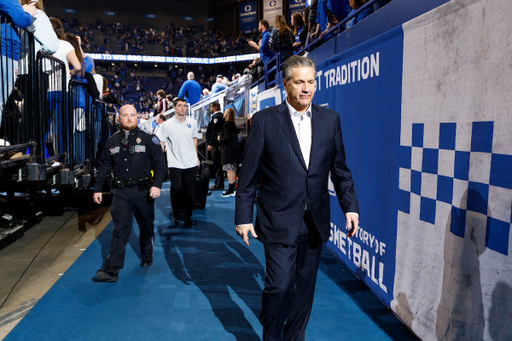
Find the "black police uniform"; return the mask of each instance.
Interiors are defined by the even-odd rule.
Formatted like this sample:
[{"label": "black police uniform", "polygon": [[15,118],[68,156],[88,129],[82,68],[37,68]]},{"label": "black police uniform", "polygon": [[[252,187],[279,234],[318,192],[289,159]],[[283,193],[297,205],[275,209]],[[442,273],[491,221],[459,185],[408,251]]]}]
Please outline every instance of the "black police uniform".
[{"label": "black police uniform", "polygon": [[[114,228],[110,246],[110,252],[106,262],[106,269],[110,272],[115,274],[124,266],[125,248],[130,236],[134,215],[139,226],[140,232],[140,250],[143,261],[152,261],[154,240],[154,199],[149,198],[149,190],[152,185],[160,189],[166,173],[166,163],[160,143],[157,137],[146,133],[136,127],[126,135],[124,130],[119,131],[108,139],[99,160],[99,167],[96,177],[95,193],[102,192],[103,186],[109,176],[113,175],[111,192],[113,196],[111,211]],[[150,175],[151,169],[154,171],[153,184]]]},{"label": "black police uniform", "polygon": [[222,132],[225,121],[223,117],[223,113],[219,111],[213,114],[207,127],[206,136],[206,140],[207,144],[212,146],[213,172],[216,177],[214,189],[224,189],[224,174],[222,169],[221,158],[221,152],[218,140],[218,135]]}]

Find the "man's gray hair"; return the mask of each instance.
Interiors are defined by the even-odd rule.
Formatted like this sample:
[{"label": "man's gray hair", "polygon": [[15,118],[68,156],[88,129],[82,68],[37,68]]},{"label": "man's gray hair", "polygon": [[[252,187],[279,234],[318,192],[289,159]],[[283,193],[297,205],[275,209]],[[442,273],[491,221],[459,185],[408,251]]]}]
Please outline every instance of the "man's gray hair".
[{"label": "man's gray hair", "polygon": [[312,67],[316,76],[316,66],[314,62],[314,61],[309,58],[297,55],[294,55],[285,60],[282,69],[283,80],[285,83],[290,79],[292,78],[292,73],[291,69],[297,67]]}]

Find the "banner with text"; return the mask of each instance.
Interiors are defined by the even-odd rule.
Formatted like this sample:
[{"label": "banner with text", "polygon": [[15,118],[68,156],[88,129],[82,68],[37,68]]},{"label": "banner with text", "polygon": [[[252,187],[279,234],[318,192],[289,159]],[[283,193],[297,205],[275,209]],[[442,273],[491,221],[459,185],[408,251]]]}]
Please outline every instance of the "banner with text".
[{"label": "banner with text", "polygon": [[210,58],[186,57],[153,56],[145,55],[135,55],[113,54],[85,53],[94,60],[109,61],[116,62],[114,61],[125,62],[144,62],[178,64],[210,64],[208,65],[216,64],[229,63],[247,61],[251,61],[260,56],[259,54],[247,54],[241,55]]},{"label": "banner with text", "polygon": [[283,6],[282,1],[284,0],[264,0],[263,3],[263,19],[268,20],[270,26],[274,26],[274,23],[276,15],[283,14]]},{"label": "banner with text", "polygon": [[[317,65],[317,90],[313,102],[336,110],[340,115],[348,166],[352,171],[360,205],[360,228],[356,236],[347,239],[344,217],[331,186],[331,236],[327,246],[361,279],[423,340],[511,340],[512,331],[503,327],[509,324],[512,307],[512,241],[511,236],[512,202],[512,122],[510,113],[511,93],[502,90],[512,87],[512,70],[509,63],[512,45],[496,43],[510,40],[510,30],[501,29],[512,14],[512,1],[502,0],[454,0],[409,22]],[[468,19],[463,24],[457,21],[460,17]]]},{"label": "banner with text", "polygon": [[239,3],[239,30],[245,33],[250,33],[257,28],[257,1],[251,1],[249,2]]},{"label": "banner with text", "polygon": [[306,6],[306,0],[288,0],[288,13],[289,17],[288,18],[288,22],[291,22],[291,18],[292,14],[297,12],[302,13]]},{"label": "banner with text", "polygon": [[393,298],[393,291],[395,266],[397,216],[398,207],[390,207],[389,203],[381,201],[383,197],[399,197],[398,174],[402,155],[399,144],[400,113],[401,93],[403,37],[402,28],[397,28],[339,55],[333,57],[317,66],[317,88],[313,103],[336,110],[340,115],[344,142],[347,158],[347,163],[352,172],[360,205],[360,228],[358,234],[352,238],[347,238],[344,216],[341,210],[332,187],[330,188],[331,198],[331,237],[327,246],[362,280],[389,306]]}]

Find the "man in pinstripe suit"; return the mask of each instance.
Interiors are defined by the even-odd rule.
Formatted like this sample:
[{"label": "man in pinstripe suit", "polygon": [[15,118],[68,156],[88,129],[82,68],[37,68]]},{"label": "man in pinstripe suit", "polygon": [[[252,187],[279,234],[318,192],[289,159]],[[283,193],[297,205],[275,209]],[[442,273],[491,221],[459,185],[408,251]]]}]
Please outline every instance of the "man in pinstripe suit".
[{"label": "man in pinstripe suit", "polygon": [[[328,190],[328,178],[330,173],[340,206],[345,213],[349,238],[358,230],[358,204],[350,171],[346,164],[339,115],[334,111],[311,104],[315,89],[316,66],[312,60],[301,56],[291,56],[283,66],[283,84],[287,94],[286,100],[280,105],[262,110],[254,116],[245,149],[245,155],[236,194],[236,231],[249,246],[249,234],[264,243],[266,263],[266,275],[260,320],[263,326],[264,341],[283,340],[297,341],[305,339],[305,331],[312,307],[317,272],[323,243],[328,241],[330,233],[330,200]],[[256,223],[253,227],[253,205],[258,185],[258,174],[261,178],[258,198]]]}]

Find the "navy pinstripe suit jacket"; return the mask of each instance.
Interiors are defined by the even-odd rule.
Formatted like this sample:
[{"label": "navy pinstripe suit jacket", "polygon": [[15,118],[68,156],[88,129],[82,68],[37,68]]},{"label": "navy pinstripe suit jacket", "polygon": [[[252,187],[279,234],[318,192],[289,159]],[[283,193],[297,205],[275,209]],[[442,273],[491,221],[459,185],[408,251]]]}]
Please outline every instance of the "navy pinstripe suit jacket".
[{"label": "navy pinstripe suit jacket", "polygon": [[304,216],[304,204],[308,198],[311,204],[311,213],[315,224],[324,243],[330,238],[330,209],[328,187],[329,170],[342,212],[358,212],[358,203],[351,174],[345,162],[345,154],[338,112],[312,104],[312,140],[309,169],[306,167],[286,102],[282,104],[262,110],[254,115],[249,135],[245,148],[244,157],[236,193],[236,206],[235,225],[245,224],[253,222],[253,206],[258,184],[258,174],[261,174],[261,180],[255,227],[259,240],[266,244],[292,245],[296,241]]}]

